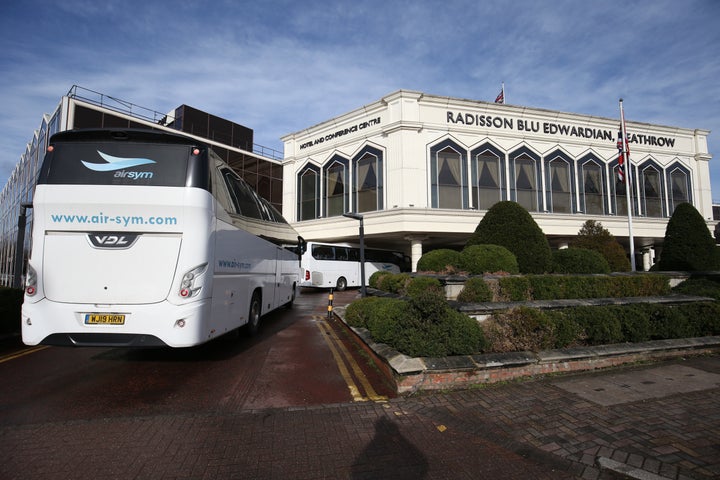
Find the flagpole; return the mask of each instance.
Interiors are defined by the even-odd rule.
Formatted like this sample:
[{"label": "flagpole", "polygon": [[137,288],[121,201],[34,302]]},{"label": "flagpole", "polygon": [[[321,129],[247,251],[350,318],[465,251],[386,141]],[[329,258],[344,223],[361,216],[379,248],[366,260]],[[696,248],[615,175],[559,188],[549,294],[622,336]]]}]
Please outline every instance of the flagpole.
[{"label": "flagpole", "polygon": [[502,82],[501,87],[502,94],[503,98],[503,104],[504,104],[508,103],[506,101],[505,91],[504,82]]},{"label": "flagpole", "polygon": [[632,188],[633,184],[632,177],[632,168],[631,168],[628,144],[629,141],[627,136],[623,106],[623,99],[621,98],[619,102],[621,121],[622,147],[622,153],[625,163],[626,198],[627,200],[628,225],[631,267],[631,271],[636,272],[636,265],[634,247],[634,242],[632,222]]}]

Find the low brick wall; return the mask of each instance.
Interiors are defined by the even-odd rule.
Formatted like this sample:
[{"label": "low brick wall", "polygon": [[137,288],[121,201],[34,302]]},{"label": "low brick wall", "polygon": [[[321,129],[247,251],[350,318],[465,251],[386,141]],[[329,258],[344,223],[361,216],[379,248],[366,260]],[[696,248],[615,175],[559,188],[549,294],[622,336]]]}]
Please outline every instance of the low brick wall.
[{"label": "low brick wall", "polygon": [[560,373],[587,371],[647,361],[654,361],[686,356],[693,356],[720,352],[720,336],[653,341],[631,344],[620,344],[542,351],[537,353],[529,352],[519,352],[434,358],[414,358],[404,355],[385,345],[374,343],[367,330],[348,326],[344,321],[344,307],[333,310],[361,347],[373,358],[380,369],[395,386],[398,394],[408,394],[425,390],[447,390],[468,388],[474,385],[488,384],[521,378]]}]

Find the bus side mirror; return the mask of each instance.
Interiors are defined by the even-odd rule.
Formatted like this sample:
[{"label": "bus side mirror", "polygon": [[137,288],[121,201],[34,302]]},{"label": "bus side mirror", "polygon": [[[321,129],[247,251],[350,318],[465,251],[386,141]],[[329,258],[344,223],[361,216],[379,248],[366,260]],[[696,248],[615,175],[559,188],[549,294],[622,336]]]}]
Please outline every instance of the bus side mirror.
[{"label": "bus side mirror", "polygon": [[298,237],[298,247],[299,255],[301,256],[306,252],[307,248],[307,242],[303,237],[299,236]]}]

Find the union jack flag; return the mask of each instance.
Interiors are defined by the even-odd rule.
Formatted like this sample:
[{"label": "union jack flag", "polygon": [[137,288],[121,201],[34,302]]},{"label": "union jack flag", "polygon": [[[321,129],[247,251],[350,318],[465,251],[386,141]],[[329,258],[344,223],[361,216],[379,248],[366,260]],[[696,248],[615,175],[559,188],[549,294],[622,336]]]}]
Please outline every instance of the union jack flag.
[{"label": "union jack flag", "polygon": [[497,96],[495,100],[495,103],[503,104],[505,103],[504,98],[504,87],[499,94]]},{"label": "union jack flag", "polygon": [[629,155],[629,144],[627,134],[624,143],[622,133],[623,129],[621,124],[619,129],[618,134],[617,146],[619,154],[618,161],[618,166],[617,175],[620,182],[625,182],[625,165],[624,165],[626,156]]}]

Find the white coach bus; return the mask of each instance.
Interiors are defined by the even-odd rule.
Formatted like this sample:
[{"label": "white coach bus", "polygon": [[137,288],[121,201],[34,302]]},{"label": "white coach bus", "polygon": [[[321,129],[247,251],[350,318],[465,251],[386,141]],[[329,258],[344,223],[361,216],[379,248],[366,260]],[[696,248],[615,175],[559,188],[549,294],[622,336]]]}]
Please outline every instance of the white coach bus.
[{"label": "white coach bus", "polygon": [[[342,291],[349,287],[361,287],[360,251],[359,247],[348,244],[342,244],[320,243],[309,241],[301,259],[301,273],[303,277],[299,286],[306,287],[331,288]],[[406,270],[407,258],[402,253],[386,250],[365,248],[365,275],[366,285],[373,273],[381,270],[396,273]]]},{"label": "white coach bus", "polygon": [[261,198],[204,143],[183,135],[147,130],[98,130],[63,131],[51,137],[33,199],[34,223],[22,314],[22,339],[28,345],[149,347],[154,346],[187,347],[200,344],[246,325],[254,333],[263,314],[293,302],[299,282],[299,257],[281,246],[293,242],[302,253],[304,242],[270,203]]}]

